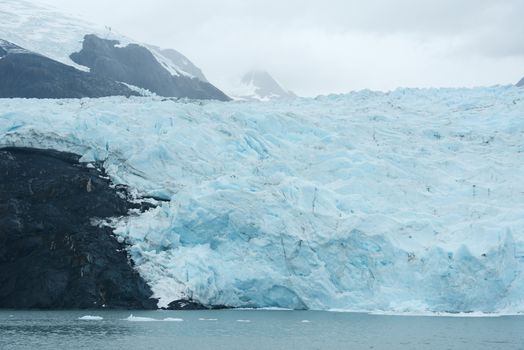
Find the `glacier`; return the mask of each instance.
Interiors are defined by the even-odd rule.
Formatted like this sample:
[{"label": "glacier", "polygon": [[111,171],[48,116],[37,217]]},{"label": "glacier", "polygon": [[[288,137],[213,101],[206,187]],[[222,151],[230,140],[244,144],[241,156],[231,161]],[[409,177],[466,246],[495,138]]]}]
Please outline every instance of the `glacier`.
[{"label": "glacier", "polygon": [[127,251],[163,306],[176,299],[191,298],[206,305],[385,312],[524,312],[524,89],[508,86],[468,89],[400,89],[389,92],[364,91],[306,99],[268,102],[214,102],[180,101],[150,97],[56,100],[0,99],[0,146],[48,148],[78,153],[85,162],[102,161],[113,183],[129,185],[138,196],[151,196],[160,200],[157,208],[113,221],[117,238],[130,244]]}]

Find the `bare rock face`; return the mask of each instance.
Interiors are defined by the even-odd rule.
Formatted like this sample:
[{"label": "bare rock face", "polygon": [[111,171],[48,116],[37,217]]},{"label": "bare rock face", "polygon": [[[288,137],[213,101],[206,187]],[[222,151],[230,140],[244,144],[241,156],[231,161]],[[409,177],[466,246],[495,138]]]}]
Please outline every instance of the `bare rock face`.
[{"label": "bare rock face", "polygon": [[519,87],[524,87],[524,78],[523,78],[515,85]]},{"label": "bare rock face", "polygon": [[151,208],[151,204],[135,204],[128,201],[126,188],[111,186],[110,181],[103,177],[103,170],[80,163],[77,155],[47,150],[5,148],[0,150],[0,308],[122,308],[155,309],[157,300],[151,299],[152,292],[147,284],[133,268],[133,264],[126,252],[124,244],[117,241],[109,227],[103,227],[94,223],[105,218],[126,216],[131,208],[144,210]]}]

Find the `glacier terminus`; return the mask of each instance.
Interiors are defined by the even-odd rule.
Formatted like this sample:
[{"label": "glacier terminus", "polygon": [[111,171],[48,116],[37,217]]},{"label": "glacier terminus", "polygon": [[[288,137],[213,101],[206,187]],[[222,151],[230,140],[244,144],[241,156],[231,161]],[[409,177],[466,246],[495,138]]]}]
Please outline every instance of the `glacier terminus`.
[{"label": "glacier terminus", "polygon": [[524,312],[524,89],[508,86],[468,89],[400,89],[390,92],[359,91],[347,94],[266,102],[179,102],[158,97],[119,97],[73,100],[0,99],[0,145],[52,149],[80,154],[83,162],[102,161],[113,183],[129,185],[136,193],[157,198],[159,205],[149,211],[110,221],[119,240],[129,243],[128,250],[139,271],[163,306],[177,299],[191,299],[207,305],[253,308],[275,307],[297,309],[393,312]]}]

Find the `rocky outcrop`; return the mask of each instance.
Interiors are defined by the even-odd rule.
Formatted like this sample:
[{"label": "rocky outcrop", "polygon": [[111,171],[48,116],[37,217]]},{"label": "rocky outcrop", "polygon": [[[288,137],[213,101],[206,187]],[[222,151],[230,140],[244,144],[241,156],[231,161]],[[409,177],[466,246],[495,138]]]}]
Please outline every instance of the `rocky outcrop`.
[{"label": "rocky outcrop", "polygon": [[523,78],[515,85],[519,87],[524,87],[524,78]]},{"label": "rocky outcrop", "polygon": [[77,155],[47,150],[5,148],[0,150],[0,308],[130,308],[145,309],[156,308],[156,300],[151,299],[152,292],[149,287],[134,269],[123,244],[114,237],[111,228],[96,223],[104,219],[128,215],[130,209],[146,210],[152,205],[131,203],[128,199],[126,188],[112,185],[101,168],[80,163]]},{"label": "rocky outcrop", "polygon": [[165,309],[172,310],[215,310],[230,309],[232,308],[224,305],[204,305],[197,301],[190,299],[179,299],[181,300],[176,300],[168,304],[168,307]]},{"label": "rocky outcrop", "polygon": [[115,95],[129,96],[138,94],[122,84],[101,76],[84,72],[41,55],[26,50],[6,41],[0,40],[0,98],[73,98],[117,96]]},{"label": "rocky outcrop", "polygon": [[161,96],[168,97],[199,99],[212,99],[224,101],[230,100],[224,93],[209,83],[183,75],[172,75],[166,68],[162,66],[152,53],[145,47],[135,44],[130,44],[126,46],[121,46],[119,41],[102,39],[94,35],[85,35],[82,50],[71,55],[71,59],[78,64],[89,67],[92,73],[107,77],[117,81],[122,82],[146,89]]}]

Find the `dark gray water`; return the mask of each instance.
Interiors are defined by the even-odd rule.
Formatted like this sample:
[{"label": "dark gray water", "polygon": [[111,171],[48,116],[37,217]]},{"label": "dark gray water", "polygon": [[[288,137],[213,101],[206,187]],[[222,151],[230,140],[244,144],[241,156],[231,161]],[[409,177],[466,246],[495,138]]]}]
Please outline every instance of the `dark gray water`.
[{"label": "dark gray water", "polygon": [[[244,350],[255,349],[376,349],[417,349],[445,350],[449,349],[472,350],[491,349],[524,349],[524,316],[514,316],[490,318],[426,317],[377,316],[367,314],[287,311],[214,311],[192,312],[156,311],[143,312],[115,311],[65,311],[43,312],[45,311],[0,311],[0,350],[19,349],[183,349],[240,349]],[[103,320],[82,320],[78,318],[87,315],[101,316]],[[131,313],[136,317],[130,319]]]}]

